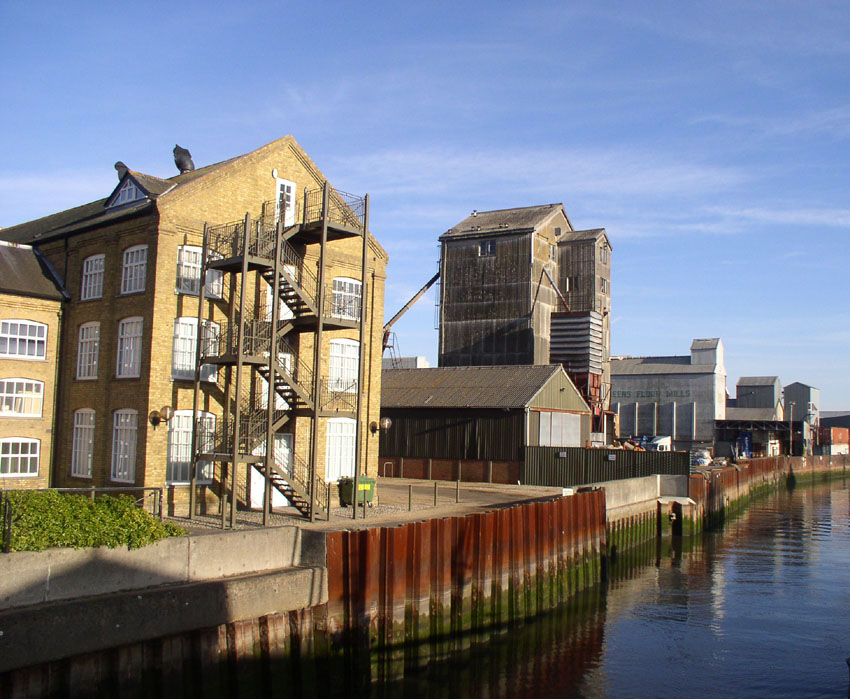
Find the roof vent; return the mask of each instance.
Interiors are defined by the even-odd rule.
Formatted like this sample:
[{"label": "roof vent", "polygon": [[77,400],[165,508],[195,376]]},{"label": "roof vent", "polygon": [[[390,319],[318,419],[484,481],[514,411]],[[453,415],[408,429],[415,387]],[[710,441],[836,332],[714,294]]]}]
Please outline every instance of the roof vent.
[{"label": "roof vent", "polygon": [[173,152],[175,164],[181,174],[193,171],[195,167],[191,157],[191,153],[187,149],[183,148],[178,145],[175,145]]},{"label": "roof vent", "polygon": [[117,172],[118,177],[119,181],[125,176],[128,171],[128,167],[121,161],[117,161],[114,165],[114,167]]}]

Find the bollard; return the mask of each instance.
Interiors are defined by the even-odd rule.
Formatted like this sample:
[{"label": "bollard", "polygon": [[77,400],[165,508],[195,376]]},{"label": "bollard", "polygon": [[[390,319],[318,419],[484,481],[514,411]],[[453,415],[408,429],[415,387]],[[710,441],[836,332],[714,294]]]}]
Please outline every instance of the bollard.
[{"label": "bollard", "polygon": [[331,486],[330,481],[327,485],[327,521],[331,521]]},{"label": "bollard", "polygon": [[413,497],[413,488],[412,483],[409,487],[408,508],[409,511],[412,511]]},{"label": "bollard", "polygon": [[458,479],[456,483],[456,503],[460,503],[460,479]]},{"label": "bollard", "polygon": [[438,493],[438,484],[435,480],[434,485],[434,507],[438,506],[437,505]]}]

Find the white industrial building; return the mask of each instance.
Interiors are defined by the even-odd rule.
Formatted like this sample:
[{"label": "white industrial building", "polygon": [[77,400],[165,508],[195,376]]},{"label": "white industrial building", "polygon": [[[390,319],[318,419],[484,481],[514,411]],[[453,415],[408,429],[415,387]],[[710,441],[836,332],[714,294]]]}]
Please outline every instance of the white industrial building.
[{"label": "white industrial building", "polygon": [[674,450],[686,450],[713,447],[715,420],[726,418],[726,374],[723,345],[719,338],[694,339],[690,349],[690,355],[647,357],[611,357],[611,406],[618,416],[618,438],[671,436]]}]

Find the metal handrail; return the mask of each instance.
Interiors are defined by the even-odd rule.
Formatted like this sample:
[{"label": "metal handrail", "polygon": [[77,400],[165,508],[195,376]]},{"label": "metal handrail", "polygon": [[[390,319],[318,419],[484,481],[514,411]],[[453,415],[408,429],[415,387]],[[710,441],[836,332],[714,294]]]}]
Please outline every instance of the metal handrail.
[{"label": "metal handrail", "polygon": [[357,401],[357,389],[358,383],[357,379],[342,381],[338,379],[326,379],[321,379],[320,383],[322,388],[321,393],[320,410],[325,411],[355,412]]}]

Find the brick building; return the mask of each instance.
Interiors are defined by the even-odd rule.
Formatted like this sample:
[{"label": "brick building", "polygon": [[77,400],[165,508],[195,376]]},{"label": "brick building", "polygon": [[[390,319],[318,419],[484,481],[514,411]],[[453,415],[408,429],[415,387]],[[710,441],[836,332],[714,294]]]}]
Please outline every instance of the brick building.
[{"label": "brick building", "polygon": [[43,488],[50,486],[57,360],[62,312],[61,304],[65,297],[61,282],[44,258],[29,246],[11,244],[0,241],[0,489]]},{"label": "brick building", "polygon": [[[211,506],[221,496],[223,480],[243,504],[265,500],[265,472],[305,514],[310,510],[311,483],[353,472],[358,441],[360,473],[376,472],[378,438],[367,427],[379,418],[383,294],[387,254],[368,233],[368,199],[337,192],[290,135],[247,154],[198,169],[174,150],[180,174],[161,179],[117,165],[119,183],[104,199],[0,231],[2,239],[33,244],[56,267],[71,296],[65,308],[59,361],[54,486],[114,485],[166,486],[173,511],[184,511],[190,495]],[[266,430],[256,431],[271,400],[274,404],[272,427],[275,463],[265,469]],[[264,350],[255,340],[266,337]]]}]

